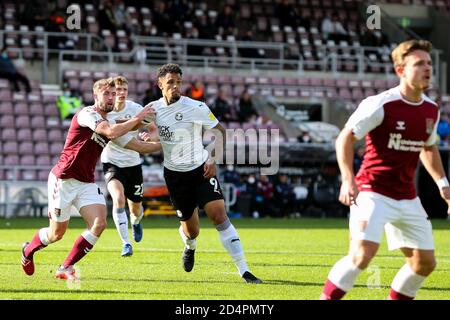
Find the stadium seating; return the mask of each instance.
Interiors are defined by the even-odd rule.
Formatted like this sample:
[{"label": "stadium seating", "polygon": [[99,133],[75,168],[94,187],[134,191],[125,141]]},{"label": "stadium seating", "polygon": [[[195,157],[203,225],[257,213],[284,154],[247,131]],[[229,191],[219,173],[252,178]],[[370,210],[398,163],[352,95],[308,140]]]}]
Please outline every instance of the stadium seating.
[{"label": "stadium seating", "polygon": [[[285,58],[303,59],[305,70],[317,70],[322,62],[322,58],[334,52],[342,58],[337,65],[337,71],[348,72],[355,72],[357,68],[356,56],[360,53],[355,52],[363,42],[362,36],[365,30],[364,18],[359,13],[358,8],[359,0],[338,1],[320,0],[292,0],[300,19],[299,26],[284,25],[285,21],[279,21],[275,8],[277,0],[260,0],[228,1],[232,4],[236,22],[239,21],[239,27],[234,35],[221,34],[215,23],[222,8],[216,0],[193,1],[190,10],[181,17],[171,16],[172,21],[178,21],[179,29],[166,30],[152,18],[155,14],[155,8],[150,4],[135,2],[125,8],[129,18],[125,26],[119,27],[115,30],[102,29],[98,21],[99,8],[85,0],[82,5],[83,12],[81,25],[85,28],[81,31],[95,34],[102,38],[107,46],[117,52],[129,52],[133,45],[129,40],[131,34],[145,36],[161,36],[175,39],[190,37],[193,26],[198,26],[202,17],[207,15],[206,23],[210,23],[205,27],[211,30],[211,39],[223,39],[229,41],[244,39],[245,31],[253,28],[255,41],[284,43],[287,47]],[[43,37],[38,34],[29,35],[26,31],[49,31],[49,27],[43,22],[28,26],[10,17],[17,17],[23,8],[14,1],[6,0],[0,7],[0,14],[4,17],[0,21],[0,29],[7,31],[24,31],[20,33],[6,32],[4,41],[11,48],[25,48],[24,59],[41,58],[42,53],[33,53],[30,49],[43,48]],[[321,22],[324,17],[329,16],[336,11],[343,26],[348,32],[348,40],[337,41],[326,39],[321,31]],[[387,53],[391,45],[387,40],[373,50],[364,52],[367,62],[365,72],[385,72],[383,64],[390,61]],[[441,11],[450,11],[450,0],[386,0],[381,2],[393,3],[414,4],[432,6]],[[228,50],[217,50],[221,46],[204,49],[214,55],[228,55]],[[65,14],[69,1],[61,0],[56,3],[58,9]],[[68,47],[80,50],[83,41],[75,41],[75,46]],[[270,52],[265,52],[266,58],[273,58]],[[129,62],[130,58],[121,58],[121,62]],[[71,86],[75,85],[77,80],[73,78]],[[301,21],[307,21],[304,26]],[[17,55],[17,51],[11,53]]]}]

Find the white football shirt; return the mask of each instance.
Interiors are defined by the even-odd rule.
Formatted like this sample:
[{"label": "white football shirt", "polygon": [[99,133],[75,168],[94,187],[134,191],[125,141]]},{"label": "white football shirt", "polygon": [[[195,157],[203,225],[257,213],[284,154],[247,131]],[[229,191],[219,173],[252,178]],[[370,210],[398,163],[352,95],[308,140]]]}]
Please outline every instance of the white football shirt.
[{"label": "white football shirt", "polygon": [[[101,163],[110,163],[121,168],[135,166],[141,164],[140,154],[133,150],[127,149],[111,140],[106,146],[103,151],[101,155]],[[112,111],[107,114],[107,118],[109,122],[113,121],[119,123],[130,119],[140,112],[143,108],[142,106],[130,100],[126,100],[124,108],[120,111]],[[125,136],[130,140],[133,137],[137,137],[137,130],[128,132]]]},{"label": "white football shirt", "polygon": [[164,97],[151,103],[156,112],[156,123],[164,156],[164,165],[167,169],[175,171],[184,172],[197,168],[207,160],[208,156],[208,152],[203,145],[203,129],[213,129],[219,122],[205,103],[185,96],[183,96],[176,102],[167,106]]}]

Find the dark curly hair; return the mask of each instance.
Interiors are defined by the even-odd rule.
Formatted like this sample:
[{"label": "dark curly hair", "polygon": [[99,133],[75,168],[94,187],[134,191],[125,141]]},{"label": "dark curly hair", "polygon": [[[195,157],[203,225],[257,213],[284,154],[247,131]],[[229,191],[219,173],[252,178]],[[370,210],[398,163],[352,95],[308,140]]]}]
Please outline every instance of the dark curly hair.
[{"label": "dark curly hair", "polygon": [[162,66],[158,69],[157,77],[158,79],[165,76],[166,74],[171,73],[175,73],[180,75],[181,77],[182,75],[182,71],[179,65],[177,64],[169,63]]}]

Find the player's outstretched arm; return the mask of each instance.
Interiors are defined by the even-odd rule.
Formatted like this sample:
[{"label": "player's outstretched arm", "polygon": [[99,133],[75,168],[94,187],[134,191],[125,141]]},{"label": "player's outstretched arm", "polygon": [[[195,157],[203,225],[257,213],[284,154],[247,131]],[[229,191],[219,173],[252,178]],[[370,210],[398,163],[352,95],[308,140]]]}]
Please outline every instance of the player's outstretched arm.
[{"label": "player's outstretched arm", "polygon": [[445,172],[437,145],[430,146],[425,146],[420,154],[420,158],[424,166],[427,171],[431,176],[438,186],[442,197],[447,203],[449,207],[448,212],[450,215],[450,186]]},{"label": "player's outstretched arm", "polygon": [[95,131],[96,132],[112,140],[125,134],[137,126],[142,122],[144,118],[148,117],[150,115],[155,113],[154,109],[150,107],[146,107],[141,111],[134,117],[122,123],[118,124],[111,124],[107,121],[103,121],[98,124]]},{"label": "player's outstretched arm", "polygon": [[336,141],[336,153],[337,159],[341,174],[342,182],[340,190],[339,201],[345,205],[350,206],[348,205],[356,204],[355,200],[359,192],[358,188],[355,182],[353,168],[354,153],[353,148],[353,143],[355,140],[353,133],[350,128],[344,128],[340,133]]},{"label": "player's outstretched arm", "polygon": [[142,154],[147,154],[155,152],[162,150],[162,148],[161,143],[157,142],[147,142],[141,141],[135,138],[132,138],[125,146],[125,148],[132,150],[133,150]]}]

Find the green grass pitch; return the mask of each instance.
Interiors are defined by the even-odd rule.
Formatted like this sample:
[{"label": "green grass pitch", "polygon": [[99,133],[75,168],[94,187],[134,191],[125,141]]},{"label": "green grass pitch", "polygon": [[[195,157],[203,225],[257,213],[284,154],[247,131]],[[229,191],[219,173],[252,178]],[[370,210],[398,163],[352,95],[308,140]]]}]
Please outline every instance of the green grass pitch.
[{"label": "green grass pitch", "polygon": [[[37,229],[48,225],[48,219],[0,219],[0,299],[35,299],[132,300],[136,299],[151,300],[310,300],[319,298],[323,284],[332,265],[346,253],[348,246],[347,219],[232,219],[239,233],[250,269],[265,282],[260,285],[250,285],[243,282],[230,258],[221,244],[217,232],[208,220],[201,219],[201,230],[198,239],[195,268],[189,273],[184,272],[181,266],[182,243],[178,233],[178,221],[175,217],[165,218],[152,217],[144,219],[144,237],[140,243],[133,243],[134,255],[126,258],[120,257],[121,243],[112,220],[92,251],[77,264],[82,280],[78,283],[67,283],[53,278],[55,270],[68,254],[75,239],[84,229],[84,222],[78,218],[72,218],[67,232],[62,240],[37,253],[35,257],[36,270],[33,276],[26,276],[21,269],[20,262],[21,242],[30,241]],[[368,270],[360,275],[354,289],[344,298],[349,300],[372,299],[386,299],[391,282],[397,271],[405,263],[400,251],[388,251],[384,239],[380,249]],[[418,293],[417,300],[448,300],[450,296],[450,245],[450,221],[433,220],[434,235],[437,260],[437,268]]]}]

